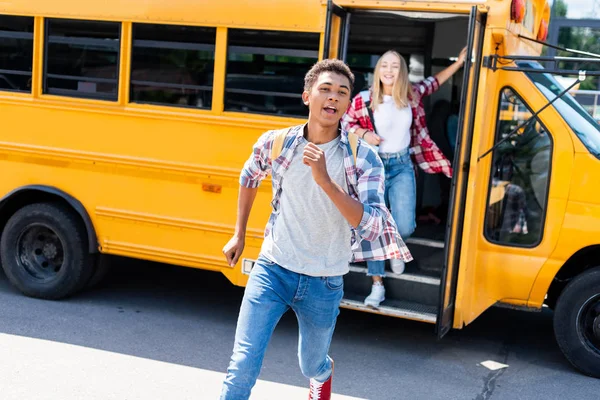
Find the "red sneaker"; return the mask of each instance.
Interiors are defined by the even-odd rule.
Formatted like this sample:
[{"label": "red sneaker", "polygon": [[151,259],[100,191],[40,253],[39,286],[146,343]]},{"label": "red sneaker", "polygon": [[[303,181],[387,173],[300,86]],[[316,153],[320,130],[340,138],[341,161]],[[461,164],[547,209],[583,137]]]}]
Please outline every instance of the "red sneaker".
[{"label": "red sneaker", "polygon": [[314,379],[310,379],[310,383],[309,400],[331,400],[332,387],[333,365],[333,360],[332,363],[332,373],[328,380],[322,383],[317,381]]}]

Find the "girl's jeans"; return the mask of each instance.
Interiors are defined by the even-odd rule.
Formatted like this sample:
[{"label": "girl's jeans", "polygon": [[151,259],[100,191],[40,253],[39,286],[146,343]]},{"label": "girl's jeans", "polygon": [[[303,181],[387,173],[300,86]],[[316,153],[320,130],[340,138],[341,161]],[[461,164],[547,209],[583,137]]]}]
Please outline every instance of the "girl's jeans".
[{"label": "girl's jeans", "polygon": [[[408,149],[398,153],[380,153],[379,155],[383,162],[385,171],[385,201],[397,225],[399,233],[404,241],[414,232],[416,225],[416,184],[413,165]],[[368,270],[367,275],[372,276],[385,276],[385,261],[367,261]]]}]

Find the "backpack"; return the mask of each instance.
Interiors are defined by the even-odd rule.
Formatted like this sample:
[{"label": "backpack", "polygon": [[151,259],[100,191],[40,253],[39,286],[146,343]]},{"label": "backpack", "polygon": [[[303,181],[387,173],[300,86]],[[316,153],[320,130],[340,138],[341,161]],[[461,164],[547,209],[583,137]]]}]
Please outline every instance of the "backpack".
[{"label": "backpack", "polygon": [[[290,130],[288,128],[275,131],[275,135],[271,151],[271,160],[275,160],[280,156],[283,146],[285,138]],[[353,155],[354,163],[356,166],[357,154],[358,140],[358,136],[352,134],[348,134],[348,137],[351,148],[351,151]]]}]

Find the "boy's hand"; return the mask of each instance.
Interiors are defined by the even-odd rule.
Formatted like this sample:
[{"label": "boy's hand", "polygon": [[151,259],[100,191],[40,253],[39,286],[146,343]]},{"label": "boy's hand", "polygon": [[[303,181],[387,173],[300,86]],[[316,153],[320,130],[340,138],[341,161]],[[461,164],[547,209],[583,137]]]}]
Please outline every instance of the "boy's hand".
[{"label": "boy's hand", "polygon": [[317,146],[314,143],[310,142],[304,147],[303,158],[303,163],[311,167],[312,171],[313,178],[319,186],[323,186],[331,182],[331,179],[327,172],[325,156],[323,151]]},{"label": "boy's hand", "polygon": [[228,265],[234,267],[237,263],[242,253],[245,246],[245,238],[241,236],[234,235],[229,241],[222,250],[227,260]]}]

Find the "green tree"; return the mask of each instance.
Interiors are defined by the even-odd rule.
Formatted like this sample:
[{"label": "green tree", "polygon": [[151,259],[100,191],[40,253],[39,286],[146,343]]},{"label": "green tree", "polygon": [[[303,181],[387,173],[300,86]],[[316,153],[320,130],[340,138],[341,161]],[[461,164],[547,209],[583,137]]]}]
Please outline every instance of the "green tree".
[{"label": "green tree", "polygon": [[563,0],[555,0],[552,7],[552,16],[561,17],[566,17],[568,12],[568,7],[565,1]]}]

